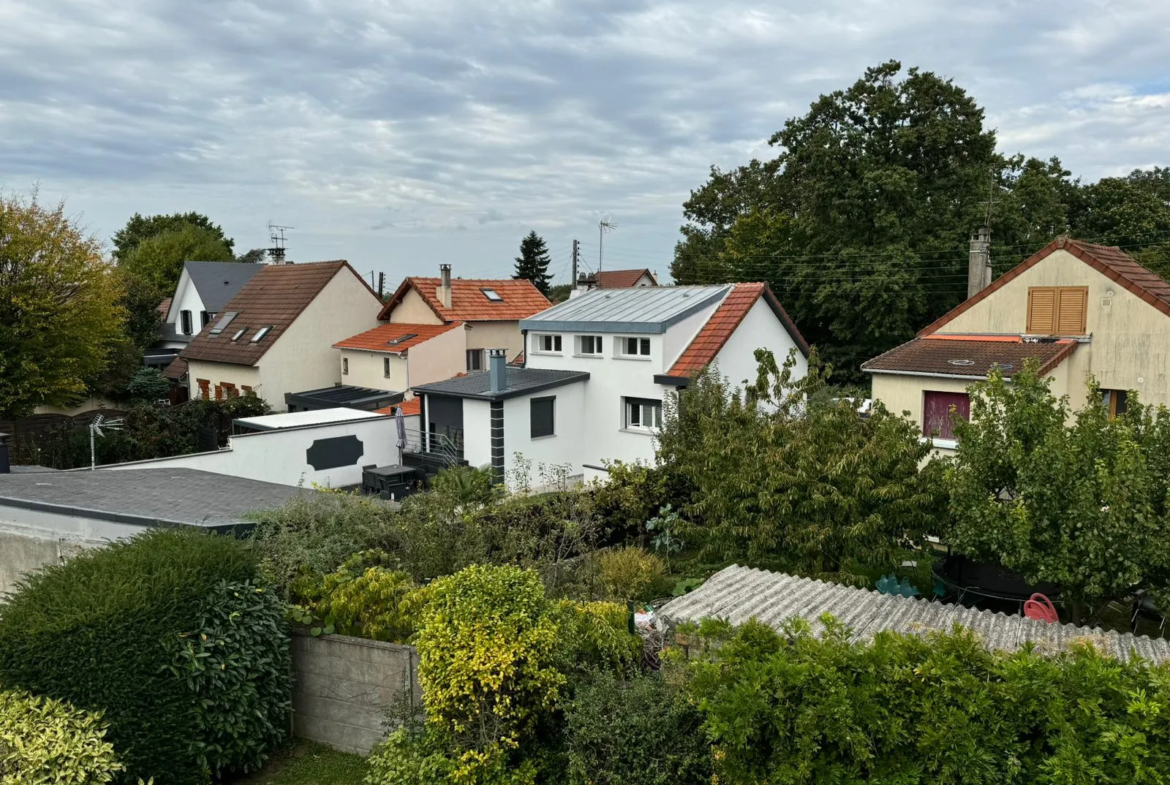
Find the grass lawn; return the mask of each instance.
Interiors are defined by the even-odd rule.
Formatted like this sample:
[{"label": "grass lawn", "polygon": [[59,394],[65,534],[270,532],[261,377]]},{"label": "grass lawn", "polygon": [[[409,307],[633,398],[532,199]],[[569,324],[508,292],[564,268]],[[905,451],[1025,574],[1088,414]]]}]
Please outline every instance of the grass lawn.
[{"label": "grass lawn", "polygon": [[336,751],[326,746],[310,742],[301,741],[276,753],[262,772],[243,780],[236,781],[231,785],[362,785],[367,769],[365,759],[360,756]]}]

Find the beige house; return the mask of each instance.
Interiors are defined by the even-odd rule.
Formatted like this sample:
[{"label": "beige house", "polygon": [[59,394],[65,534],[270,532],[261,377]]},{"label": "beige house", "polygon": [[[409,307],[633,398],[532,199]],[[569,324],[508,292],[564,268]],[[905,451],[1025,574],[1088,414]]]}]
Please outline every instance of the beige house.
[{"label": "beige house", "polygon": [[[168,371],[175,378],[185,375],[192,398],[219,399],[251,391],[264,398],[276,412],[289,410],[288,396],[335,387],[342,383],[334,342],[375,326],[382,303],[375,293],[345,261],[270,265],[259,271],[192,340]],[[332,405],[352,405],[343,401]]]},{"label": "beige house", "polygon": [[1093,376],[1100,387],[1103,401],[1114,414],[1125,411],[1127,398],[1135,392],[1143,403],[1170,405],[1170,284],[1120,250],[1061,237],[921,331],[915,339],[865,363],[861,368],[873,375],[873,396],[892,411],[909,413],[942,450],[954,448],[951,410],[969,418],[968,386],[998,367],[1007,376],[1030,358],[1040,361],[1042,373],[1051,378],[1053,394],[1068,395],[1074,410],[1087,402],[1086,378]]},{"label": "beige house", "polygon": [[373,329],[351,337],[334,345],[340,351],[341,379],[344,384],[405,393],[407,398],[413,397],[410,391],[413,386],[450,378],[465,370],[468,327],[462,322],[435,324],[384,323]]}]

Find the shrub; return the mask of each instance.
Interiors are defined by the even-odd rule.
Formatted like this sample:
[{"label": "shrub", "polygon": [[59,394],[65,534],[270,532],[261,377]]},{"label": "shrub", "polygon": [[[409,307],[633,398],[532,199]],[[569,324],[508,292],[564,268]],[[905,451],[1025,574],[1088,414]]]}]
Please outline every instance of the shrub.
[{"label": "shrub", "polygon": [[702,730],[702,715],[668,688],[660,675],[650,675],[627,682],[603,675],[578,689],[566,711],[570,781],[576,785],[700,785],[711,782],[711,752]]},{"label": "shrub", "polygon": [[623,603],[633,600],[646,599],[654,599],[651,595],[664,589],[663,585],[666,578],[666,567],[661,559],[638,548],[626,547],[603,552],[598,556],[600,578],[605,595],[610,600]]},{"label": "shrub", "polygon": [[404,643],[414,631],[416,614],[421,609],[407,598],[420,596],[408,574],[368,562],[382,560],[386,555],[381,552],[366,552],[355,555],[334,572],[326,576],[306,607],[300,609],[300,620],[310,623],[320,619],[320,625],[313,628],[313,633],[338,633],[371,639]]},{"label": "shrub", "polygon": [[[199,751],[199,745],[218,743],[202,734],[211,715],[200,704],[234,699],[232,675],[226,669],[252,665],[232,658],[263,649],[266,644],[254,642],[235,651],[219,650],[224,659],[223,680],[212,683],[176,676],[171,668],[177,655],[177,634],[206,628],[226,630],[218,614],[225,610],[209,607],[222,583],[255,580],[256,566],[247,545],[233,539],[177,529],[152,531],[131,540],[115,542],[29,576],[0,610],[0,683],[66,701],[83,710],[101,711],[109,724],[109,736],[126,768],[125,779],[158,777],[161,782],[196,783],[207,774],[201,763],[225,752]],[[284,636],[270,612],[263,612],[232,632],[225,646],[242,636]],[[271,705],[274,696],[257,696],[258,705]],[[251,758],[264,740],[249,740]]]},{"label": "shrub", "polygon": [[365,780],[368,785],[439,785],[450,782],[456,768],[450,752],[450,743],[433,724],[411,721],[391,733],[386,740],[374,750],[368,760],[369,772]]},{"label": "shrub", "polygon": [[607,602],[590,602],[584,603],[562,600],[556,604],[562,647],[562,671],[572,676],[599,672],[632,673],[639,664],[643,648],[642,638],[628,631],[629,613],[625,606]]},{"label": "shrub", "polygon": [[608,533],[607,542],[623,542],[645,535],[645,524],[662,506],[682,507],[691,502],[692,489],[685,478],[667,464],[652,467],[637,463],[612,462],[606,465],[608,472],[605,480],[596,482],[591,486],[596,511]]},{"label": "shrub", "polygon": [[100,714],[76,709],[65,702],[17,691],[0,691],[0,785],[47,785],[58,783],[96,784],[110,782],[123,767],[116,760],[113,745],[105,739],[107,729]]}]

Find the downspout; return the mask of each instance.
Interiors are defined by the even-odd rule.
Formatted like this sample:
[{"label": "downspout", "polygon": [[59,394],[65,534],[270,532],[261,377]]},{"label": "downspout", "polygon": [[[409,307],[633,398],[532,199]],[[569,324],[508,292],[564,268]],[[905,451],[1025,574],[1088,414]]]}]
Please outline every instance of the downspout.
[{"label": "downspout", "polygon": [[522,337],[522,355],[523,359],[520,365],[521,368],[526,368],[527,360],[527,339],[528,329],[521,329]]}]

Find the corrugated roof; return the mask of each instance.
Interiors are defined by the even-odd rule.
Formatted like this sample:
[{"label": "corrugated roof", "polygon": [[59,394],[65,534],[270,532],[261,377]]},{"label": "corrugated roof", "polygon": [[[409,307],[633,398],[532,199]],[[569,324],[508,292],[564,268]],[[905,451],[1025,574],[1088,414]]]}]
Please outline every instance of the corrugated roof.
[{"label": "corrugated roof", "polygon": [[211,313],[216,313],[223,309],[228,303],[259,271],[270,265],[233,262],[211,262],[189,261],[184,263],[184,267],[202,302],[205,310]]},{"label": "corrugated roof", "polygon": [[1029,359],[1037,359],[1041,362],[1040,374],[1046,374],[1075,352],[1079,344],[1076,340],[1062,339],[1056,341],[1026,342],[1016,336],[955,336],[947,335],[916,338],[862,364],[861,370],[872,373],[918,374],[939,374],[960,377],[984,377],[997,366],[1009,377]]},{"label": "corrugated roof", "polygon": [[752,618],[778,630],[787,619],[798,617],[810,622],[816,635],[824,630],[818,619],[827,612],[848,626],[857,640],[869,640],[882,630],[921,635],[932,631],[949,632],[956,623],[975,632],[989,649],[1012,652],[1031,640],[1043,654],[1067,649],[1074,642],[1088,640],[1112,656],[1124,660],[1133,652],[1147,660],[1161,663],[1170,660],[1170,641],[1066,624],[1048,624],[1026,618],[920,599],[900,597],[778,573],[734,566],[722,570],[695,591],[673,600],[661,608],[660,613],[671,624],[713,618],[725,619],[738,625]]},{"label": "corrugated roof", "polygon": [[593,277],[598,288],[604,289],[625,288],[633,288],[643,276],[649,276],[657,287],[657,279],[649,269],[644,268],[633,270],[613,270],[596,273]]},{"label": "corrugated roof", "polygon": [[596,289],[566,301],[520,322],[521,330],[573,332],[587,331],[604,332],[663,333],[671,325],[702,309],[713,305],[725,297],[732,289],[731,284],[713,286],[648,287],[623,289]]},{"label": "corrugated roof", "polygon": [[[472,279],[452,278],[451,308],[444,307],[436,292],[442,280],[437,277],[407,277],[383,308],[378,318],[387,321],[392,311],[412,288],[419,293],[439,318],[445,321],[514,321],[525,318],[548,308],[551,304],[528,279]],[[501,299],[492,302],[484,293],[484,289],[494,291]]]},{"label": "corrugated roof", "polygon": [[421,385],[414,388],[415,394],[431,394],[487,400],[500,400],[562,386],[576,382],[588,380],[590,376],[589,372],[520,368],[509,365],[506,369],[507,388],[501,393],[491,393],[489,371],[476,371],[459,375],[447,380]]},{"label": "corrugated roof", "polygon": [[398,323],[385,323],[373,329],[351,337],[333,345],[335,349],[353,349],[376,352],[401,353],[438,335],[464,325],[457,321],[438,325],[429,325]]}]

